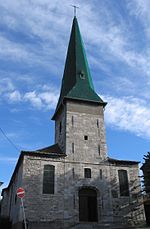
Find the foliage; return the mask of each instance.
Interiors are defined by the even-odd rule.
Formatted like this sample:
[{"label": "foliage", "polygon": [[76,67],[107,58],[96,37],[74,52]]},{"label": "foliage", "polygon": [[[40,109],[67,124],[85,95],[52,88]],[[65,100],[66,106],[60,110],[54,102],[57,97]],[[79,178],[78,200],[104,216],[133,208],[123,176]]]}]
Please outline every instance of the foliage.
[{"label": "foliage", "polygon": [[148,151],[146,156],[145,154],[143,159],[145,160],[141,169],[142,169],[143,173],[143,175],[144,181],[143,179],[144,185],[144,192],[145,190],[146,194],[150,194],[150,151],[149,153]]}]

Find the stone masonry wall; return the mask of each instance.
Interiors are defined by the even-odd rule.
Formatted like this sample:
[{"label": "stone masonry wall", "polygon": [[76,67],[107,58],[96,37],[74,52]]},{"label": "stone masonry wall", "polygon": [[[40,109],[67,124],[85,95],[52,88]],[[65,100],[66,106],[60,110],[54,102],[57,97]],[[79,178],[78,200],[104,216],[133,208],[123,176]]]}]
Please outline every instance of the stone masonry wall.
[{"label": "stone masonry wall", "polygon": [[[91,187],[97,190],[98,196],[98,218],[102,220],[108,220],[112,215],[111,210],[112,208],[110,200],[110,192],[107,177],[109,173],[108,168],[104,164],[82,163],[69,162],[65,159],[58,160],[54,159],[32,157],[26,156],[24,163],[24,176],[23,185],[26,193],[24,201],[27,218],[30,221],[46,222],[47,221],[64,221],[65,224],[71,223],[75,223],[79,222],[79,198],[78,194],[79,190],[83,187]],[[43,172],[45,164],[50,164],[55,166],[55,194],[42,194],[43,182]],[[91,168],[92,172],[92,178],[84,178],[84,168],[88,168],[86,167]],[[100,167],[103,171],[103,179],[100,178],[99,169]]]},{"label": "stone masonry wall", "polygon": [[[138,172],[139,172],[138,164],[132,165],[124,165],[110,164],[110,181],[112,193],[112,197],[113,209],[114,220],[119,221],[121,217],[123,222],[129,222],[134,225],[139,223],[140,222],[144,222],[145,218],[144,211],[143,203],[141,193],[141,188],[139,176]],[[129,189],[129,196],[126,197],[120,196],[119,185],[118,170],[126,170],[128,175]]]},{"label": "stone masonry wall", "polygon": [[61,113],[58,114],[55,122],[55,143],[58,143],[63,152],[67,151],[66,150],[66,108],[67,107],[63,106]]},{"label": "stone masonry wall", "polygon": [[[97,163],[68,161],[67,159],[55,159],[26,156],[24,163],[24,178],[23,185],[26,192],[25,201],[24,199],[27,219],[33,222],[55,222],[55,221],[63,223],[65,229],[68,225],[74,225],[79,223],[79,190],[84,187],[89,187],[94,189],[97,191],[98,211],[98,222],[100,223],[124,220],[125,222],[129,221],[132,215],[132,220],[137,218],[137,213],[130,207],[134,200],[134,206],[136,206],[137,200],[133,199],[132,192],[130,193],[130,197],[120,197],[118,179],[118,169],[124,169],[128,171],[130,191],[132,187],[132,176],[134,171],[134,178],[137,178],[138,167],[133,165],[127,166],[116,166],[110,164],[106,161]],[[43,170],[45,164],[50,164],[55,166],[55,194],[42,194],[43,182]],[[84,178],[84,168],[91,168],[91,178]],[[142,204],[138,210],[139,222],[143,218],[144,220]],[[117,197],[113,197],[111,191],[115,189],[119,195]],[[102,169],[102,178],[100,175],[99,170]],[[123,214],[127,216],[123,219]],[[138,194],[137,189],[134,193]]]},{"label": "stone masonry wall", "polygon": [[[67,102],[67,106],[66,111],[67,109],[66,118],[66,153],[68,156],[68,160],[72,159],[76,161],[91,162],[102,161],[106,159],[107,155],[106,139],[104,121],[103,107],[100,105],[81,103],[71,102]],[[87,136],[87,140],[83,139]]]},{"label": "stone masonry wall", "polygon": [[[64,201],[64,166],[62,162],[54,159],[26,156],[24,162],[24,172],[23,185],[25,189],[26,193],[25,200],[25,204],[27,219],[30,221],[35,221],[39,222],[52,221],[63,219]],[[55,194],[43,194],[43,177],[44,165],[47,165],[46,164],[55,166]]]},{"label": "stone masonry wall", "polygon": [[22,186],[22,170],[23,168],[21,164],[16,174],[15,175],[13,180],[10,186],[7,190],[8,191],[4,191],[4,198],[2,200],[2,211],[1,215],[9,217],[13,224],[14,223],[20,221],[22,218],[22,210],[20,208],[20,199],[17,198],[16,193],[18,187]]}]

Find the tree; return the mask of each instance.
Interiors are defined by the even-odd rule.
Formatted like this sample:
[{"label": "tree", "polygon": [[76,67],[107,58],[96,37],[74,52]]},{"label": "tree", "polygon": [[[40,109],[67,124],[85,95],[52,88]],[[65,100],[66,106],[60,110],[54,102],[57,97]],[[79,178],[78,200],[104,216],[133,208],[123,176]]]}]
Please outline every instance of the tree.
[{"label": "tree", "polygon": [[144,155],[144,162],[141,169],[142,169],[143,173],[143,180],[144,186],[144,190],[148,196],[150,193],[150,152],[147,152],[147,155]]}]

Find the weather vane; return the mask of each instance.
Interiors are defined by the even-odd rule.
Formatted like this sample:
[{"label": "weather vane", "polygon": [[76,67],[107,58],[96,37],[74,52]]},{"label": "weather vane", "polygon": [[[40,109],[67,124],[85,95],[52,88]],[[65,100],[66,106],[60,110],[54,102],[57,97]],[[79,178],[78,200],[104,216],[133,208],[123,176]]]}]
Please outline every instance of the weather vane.
[{"label": "weather vane", "polygon": [[74,17],[76,17],[76,10],[80,7],[78,7],[75,5],[71,5],[74,9]]}]

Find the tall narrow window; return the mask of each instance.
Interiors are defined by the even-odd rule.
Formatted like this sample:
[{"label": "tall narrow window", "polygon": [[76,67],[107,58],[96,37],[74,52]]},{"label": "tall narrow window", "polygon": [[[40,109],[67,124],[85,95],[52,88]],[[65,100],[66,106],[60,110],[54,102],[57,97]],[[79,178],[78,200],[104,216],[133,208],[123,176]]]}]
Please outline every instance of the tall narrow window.
[{"label": "tall narrow window", "polygon": [[100,145],[98,145],[98,153],[100,157]]},{"label": "tall narrow window", "polygon": [[118,170],[119,182],[120,192],[120,196],[129,196],[129,189],[128,178],[127,171],[125,170]]},{"label": "tall narrow window", "polygon": [[100,169],[100,179],[102,179],[102,169]]},{"label": "tall narrow window", "polygon": [[74,153],[74,143],[72,143],[72,153]]},{"label": "tall narrow window", "polygon": [[74,180],[74,174],[75,176],[74,169],[74,168],[72,168],[72,175]]},{"label": "tall narrow window", "polygon": [[89,168],[85,168],[84,171],[84,177],[87,178],[91,178],[91,169]]},{"label": "tall narrow window", "polygon": [[71,120],[72,122],[72,128],[74,125],[74,116],[73,115]]},{"label": "tall narrow window", "polygon": [[73,204],[75,210],[75,194],[73,197]]},{"label": "tall narrow window", "polygon": [[62,123],[60,121],[59,126],[59,133],[63,132],[62,131]]},{"label": "tall narrow window", "polygon": [[43,194],[54,194],[54,187],[55,171],[55,167],[52,165],[44,165],[44,169],[43,180]]},{"label": "tall narrow window", "polygon": [[97,128],[99,128],[99,120],[97,118]]}]

